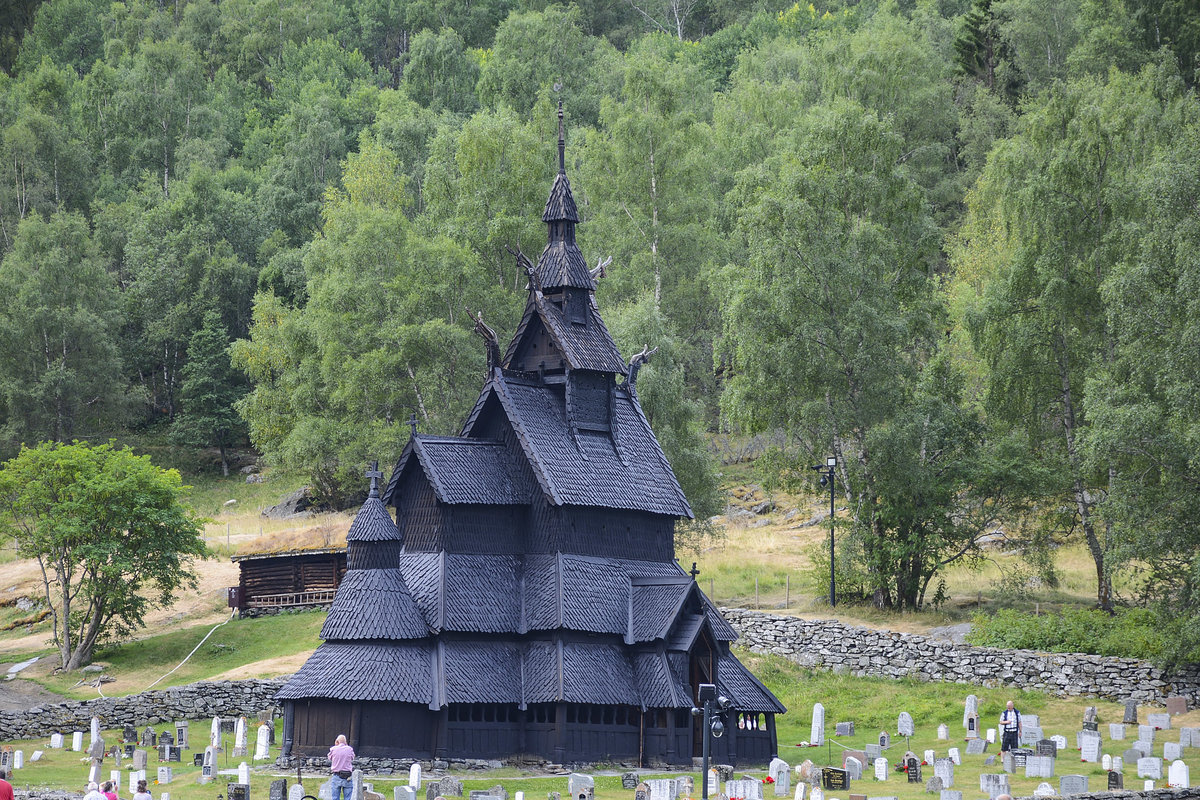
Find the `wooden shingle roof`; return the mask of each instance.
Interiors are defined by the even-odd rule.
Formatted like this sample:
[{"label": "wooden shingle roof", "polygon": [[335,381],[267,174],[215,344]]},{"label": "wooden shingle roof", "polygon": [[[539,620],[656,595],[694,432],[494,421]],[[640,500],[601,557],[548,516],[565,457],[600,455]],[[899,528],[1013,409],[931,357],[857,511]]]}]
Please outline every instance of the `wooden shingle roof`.
[{"label": "wooden shingle roof", "polygon": [[414,601],[398,568],[382,569],[352,569],[347,571],[338,589],[320,634],[323,640],[419,639],[429,635],[429,629],[421,612]]},{"label": "wooden shingle roof", "polygon": [[445,437],[417,434],[411,438],[403,451],[383,496],[383,503],[393,503],[402,473],[414,462],[420,465],[440,501],[444,503],[506,505],[529,503],[530,490],[521,478],[517,465],[511,463],[506,449],[501,442],[461,437]]},{"label": "wooden shingle roof", "polygon": [[548,242],[538,259],[536,270],[538,284],[544,291],[562,287],[572,287],[580,289],[595,290],[595,283],[591,276],[585,260],[579,247],[573,240],[553,240]]},{"label": "wooden shingle roof", "polygon": [[568,323],[560,306],[546,298],[540,290],[531,289],[525,310],[503,359],[503,364],[510,369],[516,368],[514,362],[524,340],[540,328],[546,330],[566,362],[573,369],[584,369],[624,375],[629,371],[600,315],[594,297],[589,300],[589,319],[586,325]]},{"label": "wooden shingle roof", "polygon": [[669,576],[630,576],[629,615],[625,639],[627,643],[647,642],[665,638],[679,616],[684,603],[696,586],[694,580],[688,576],[673,575]]},{"label": "wooden shingle roof", "polygon": [[719,657],[718,666],[718,691],[733,701],[735,707],[740,710],[764,713],[786,713],[786,708],[732,653],[726,652]]},{"label": "wooden shingle roof", "polygon": [[556,175],[547,199],[542,217],[543,222],[569,221],[577,224],[579,220],[577,208],[566,172],[561,170]]},{"label": "wooden shingle roof", "polygon": [[366,500],[354,519],[347,534],[347,542],[364,542],[397,541],[402,538],[400,533],[385,505],[378,496],[371,496]]},{"label": "wooden shingle roof", "polygon": [[326,642],[320,646],[295,675],[290,678],[276,696],[280,700],[318,697],[352,701],[365,700],[430,704],[434,702],[433,661],[434,643],[430,640],[414,642]]},{"label": "wooden shingle roof", "polygon": [[519,704],[523,702],[521,673],[522,646],[512,641],[479,641],[447,640],[443,646],[444,694],[445,703],[510,703]]}]

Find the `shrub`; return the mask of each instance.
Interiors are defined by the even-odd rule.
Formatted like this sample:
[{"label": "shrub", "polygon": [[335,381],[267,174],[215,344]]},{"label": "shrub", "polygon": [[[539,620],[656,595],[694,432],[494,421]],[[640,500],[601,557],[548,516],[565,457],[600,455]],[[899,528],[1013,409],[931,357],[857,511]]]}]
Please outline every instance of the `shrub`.
[{"label": "shrub", "polygon": [[[1067,609],[1055,614],[1032,615],[1025,611],[1009,609],[987,614],[974,614],[972,628],[967,637],[969,643],[980,646],[1026,649],[1054,652],[1074,652],[1163,661],[1171,635],[1171,628],[1149,609],[1128,608],[1111,615],[1095,609]],[[1199,654],[1191,654],[1190,661],[1196,661]]]}]

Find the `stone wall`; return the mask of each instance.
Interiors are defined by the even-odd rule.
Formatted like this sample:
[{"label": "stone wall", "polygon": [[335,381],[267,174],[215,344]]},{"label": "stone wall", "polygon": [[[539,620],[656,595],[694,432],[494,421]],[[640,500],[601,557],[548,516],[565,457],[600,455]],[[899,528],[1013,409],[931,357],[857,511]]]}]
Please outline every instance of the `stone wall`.
[{"label": "stone wall", "polygon": [[1169,675],[1148,662],[1122,658],[976,647],[937,640],[930,637],[857,627],[830,620],[809,620],[725,607],[722,612],[740,635],[738,645],[754,651],[777,654],[804,666],[857,675],[1004,686],[1043,691],[1058,696],[1094,696],[1117,700],[1132,698],[1148,702],[1160,702],[1170,694],[1185,695],[1193,707],[1200,704],[1200,667],[1191,667]]},{"label": "stone wall", "polygon": [[103,728],[117,728],[127,724],[139,726],[167,723],[180,719],[197,719],[219,715],[252,715],[275,706],[274,695],[283,685],[283,679],[210,682],[203,682],[151,691],[129,696],[49,704],[18,712],[0,712],[0,741],[45,736],[55,732],[67,734],[75,730],[88,731],[92,716],[98,717]]}]

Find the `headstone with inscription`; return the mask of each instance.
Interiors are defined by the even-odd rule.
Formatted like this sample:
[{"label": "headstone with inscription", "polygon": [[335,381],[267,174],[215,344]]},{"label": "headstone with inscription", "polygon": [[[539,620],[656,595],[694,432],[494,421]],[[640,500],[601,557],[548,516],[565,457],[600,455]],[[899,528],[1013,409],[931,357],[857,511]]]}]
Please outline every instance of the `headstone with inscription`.
[{"label": "headstone with inscription", "polygon": [[943,759],[936,759],[933,763],[934,771],[934,775],[941,779],[941,788],[952,788],[954,785],[954,762],[947,758]]},{"label": "headstone with inscription", "polygon": [[1125,701],[1124,706],[1124,710],[1122,722],[1126,724],[1138,724],[1138,704],[1137,700],[1132,698]]},{"label": "headstone with inscription", "polygon": [[1056,743],[1050,739],[1040,739],[1035,745],[1035,750],[1038,755],[1053,758],[1057,758],[1058,750]]},{"label": "headstone with inscription", "polygon": [[1057,796],[1057,791],[1050,783],[1043,782],[1038,785],[1033,792],[1032,796],[1036,798],[1044,798]]},{"label": "headstone with inscription", "polygon": [[1099,761],[1101,743],[1099,737],[1090,736],[1082,738],[1081,745],[1081,757],[1083,761],[1090,763],[1095,763]]},{"label": "headstone with inscription", "polygon": [[1022,746],[1032,745],[1044,737],[1041,726],[1035,726],[1023,723],[1019,737],[1019,744]]},{"label": "headstone with inscription", "polygon": [[963,729],[969,729],[970,719],[978,717],[978,698],[973,694],[969,694],[966,698],[964,707],[963,724]]},{"label": "headstone with inscription", "polygon": [[63,746],[63,735],[60,733],[51,733],[49,748],[54,749],[61,749]]},{"label": "headstone with inscription", "polygon": [[182,749],[189,749],[189,726],[187,720],[179,720],[174,723],[175,729],[175,744]]},{"label": "headstone with inscription", "polygon": [[921,763],[914,757],[906,760],[906,774],[908,783],[922,783]]},{"label": "headstone with inscription", "polygon": [[1054,776],[1056,759],[1052,757],[1032,754],[1026,757],[1025,770],[1025,776],[1031,778],[1049,778]]},{"label": "headstone with inscription", "polygon": [[258,727],[256,735],[256,744],[254,760],[264,760],[269,758],[270,734],[270,729],[268,725],[263,724]]},{"label": "headstone with inscription", "polygon": [[1108,773],[1107,780],[1107,789],[1110,791],[1118,791],[1124,789],[1123,782],[1123,776],[1121,773],[1113,771]]},{"label": "headstone with inscription", "polygon": [[1145,756],[1144,755],[1143,751],[1137,748],[1131,748],[1123,751],[1122,758],[1125,764],[1136,764],[1137,760]]},{"label": "headstone with inscription", "polygon": [[854,736],[854,721],[848,722],[837,722],[835,725],[835,735],[839,737]]},{"label": "headstone with inscription", "polygon": [[1185,789],[1190,788],[1190,773],[1188,765],[1181,760],[1175,760],[1168,766],[1168,788]]},{"label": "headstone with inscription", "polygon": [[160,766],[157,770],[157,782],[161,785],[169,784],[172,780],[173,776],[173,768],[166,766]]},{"label": "headstone with inscription", "polygon": [[249,786],[245,784],[229,783],[227,787],[226,795],[229,800],[249,800],[250,797]]},{"label": "headstone with inscription", "polygon": [[897,722],[897,730],[899,735],[909,737],[914,736],[914,722],[910,712],[904,711],[899,714]]},{"label": "headstone with inscription", "polygon": [[1156,757],[1142,757],[1137,760],[1137,777],[1142,778],[1161,779],[1162,775],[1162,760]]},{"label": "headstone with inscription", "polygon": [[268,800],[286,800],[287,796],[287,779],[275,779],[270,782],[269,789]]},{"label": "headstone with inscription", "polygon": [[949,731],[948,727],[944,724],[940,724],[937,729],[937,739],[944,741],[949,739]]},{"label": "headstone with inscription", "polygon": [[12,765],[13,769],[22,769],[24,766],[24,750],[15,750],[13,754],[13,761]]},{"label": "headstone with inscription", "polygon": [[829,791],[848,791],[850,787],[849,775],[847,771],[830,767],[822,769],[822,789]]},{"label": "headstone with inscription", "polygon": [[790,787],[791,769],[789,764],[785,761],[778,758],[773,758],[769,764],[768,771],[769,776],[774,779],[774,795],[778,797],[785,797],[790,794]]},{"label": "headstone with inscription", "polygon": [[997,728],[988,728],[986,732],[985,738],[988,743],[995,743],[997,740]]},{"label": "headstone with inscription", "polygon": [[83,748],[83,731],[76,731],[72,733],[71,751],[81,752]]},{"label": "headstone with inscription", "polygon": [[[710,768],[707,777],[707,793],[710,798],[715,796],[721,792],[719,773],[715,768]],[[634,779],[634,787],[628,787],[635,789],[637,781],[637,773],[625,773],[626,776],[632,776]],[[625,780],[623,775],[623,788],[625,788]]]},{"label": "headstone with inscription", "polygon": [[1063,796],[1067,796],[1084,793],[1088,792],[1088,777],[1083,775],[1065,775],[1060,778],[1059,790],[1059,794]]},{"label": "headstone with inscription", "polygon": [[993,800],[1001,795],[1010,793],[1008,775],[1003,773],[984,773],[980,775],[980,790],[988,795]]},{"label": "headstone with inscription", "polygon": [[247,720],[245,716],[237,718],[234,736],[234,745],[232,753],[233,757],[241,757],[247,755],[248,751],[248,741]]},{"label": "headstone with inscription", "polygon": [[872,761],[877,758],[883,756],[883,752],[877,743],[871,742],[864,745],[864,752],[866,759]]},{"label": "headstone with inscription", "polygon": [[877,781],[884,781],[888,778],[889,772],[889,761],[885,758],[880,757],[873,760],[874,772],[874,776]]},{"label": "headstone with inscription", "polygon": [[1065,736],[1056,734],[1049,738],[1054,741],[1059,751],[1061,751],[1067,748],[1068,742]]},{"label": "headstone with inscription", "polygon": [[1105,753],[1101,758],[1101,768],[1109,772],[1112,768],[1112,758],[1110,754]]},{"label": "headstone with inscription", "polygon": [[819,745],[824,744],[825,738],[825,710],[823,704],[818,702],[813,705],[809,742],[812,745]]},{"label": "headstone with inscription", "polygon": [[845,758],[844,767],[851,781],[862,779],[863,766],[860,760],[852,756]]},{"label": "headstone with inscription", "polygon": [[132,758],[132,768],[135,770],[141,770],[146,769],[148,758],[148,751],[139,748],[134,750]]},{"label": "headstone with inscription", "polygon": [[936,759],[936,754],[934,750],[930,749],[925,749],[923,756],[923,760],[927,763],[932,764]]},{"label": "headstone with inscription", "polygon": [[1116,772],[1123,773],[1124,760],[1121,756],[1114,756],[1112,760],[1112,764],[1111,769]]},{"label": "headstone with inscription", "polygon": [[1165,742],[1163,746],[1163,759],[1169,762],[1182,758],[1183,747],[1178,742]]},{"label": "headstone with inscription", "polygon": [[1166,713],[1155,713],[1146,715],[1148,723],[1156,729],[1166,730],[1171,728],[1171,715]]},{"label": "headstone with inscription", "polygon": [[967,755],[983,755],[987,750],[988,742],[983,739],[969,739],[967,743],[966,751]]},{"label": "headstone with inscription", "polygon": [[1119,741],[1125,739],[1125,723],[1109,723],[1109,736],[1110,740]]},{"label": "headstone with inscription", "polygon": [[880,732],[878,739],[878,743],[880,748],[884,750],[888,749],[890,746],[890,735],[886,732]]}]

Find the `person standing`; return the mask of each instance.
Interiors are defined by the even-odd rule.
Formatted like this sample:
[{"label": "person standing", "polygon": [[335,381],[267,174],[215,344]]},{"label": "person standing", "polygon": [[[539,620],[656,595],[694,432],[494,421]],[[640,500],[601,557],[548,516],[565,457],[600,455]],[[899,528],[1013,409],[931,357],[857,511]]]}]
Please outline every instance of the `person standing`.
[{"label": "person standing", "polygon": [[137,782],[136,790],[132,797],[135,800],[153,800],[151,793],[148,790],[148,785],[146,780],[142,779]]},{"label": "person standing", "polygon": [[1017,748],[1022,727],[1019,710],[1015,709],[1013,701],[1009,700],[1000,717],[1000,725],[1002,737],[1001,753],[1013,750]]},{"label": "person standing", "polygon": [[353,749],[349,746],[345,735],[338,735],[333,746],[329,749],[329,754],[331,774],[331,790],[332,800],[353,800],[352,767],[352,762],[355,756]]},{"label": "person standing", "polygon": [[98,783],[92,782],[87,783],[87,792],[84,796],[83,800],[106,800],[105,796],[99,791]]},{"label": "person standing", "polygon": [[9,773],[5,770],[0,770],[0,800],[14,800],[14,793],[13,788],[9,782],[8,783]]}]

